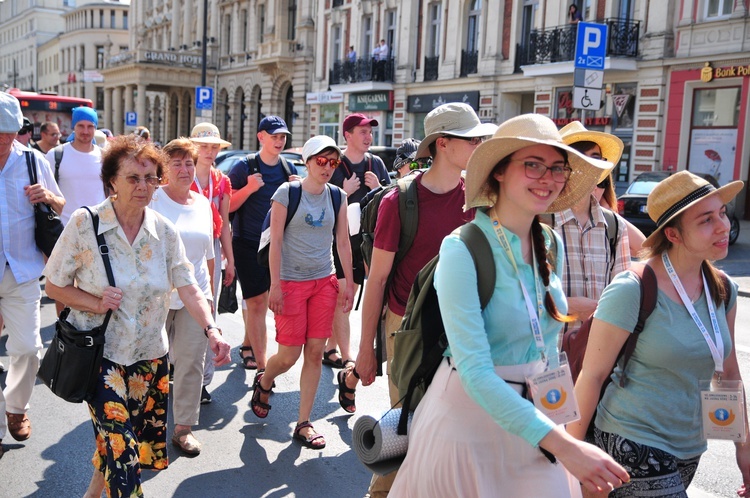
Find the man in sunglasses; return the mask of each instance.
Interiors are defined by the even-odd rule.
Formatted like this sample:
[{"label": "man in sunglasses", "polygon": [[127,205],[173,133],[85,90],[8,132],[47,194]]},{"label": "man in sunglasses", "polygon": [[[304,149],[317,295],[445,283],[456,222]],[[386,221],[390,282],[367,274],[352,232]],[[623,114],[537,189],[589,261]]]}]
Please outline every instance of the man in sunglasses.
[{"label": "man in sunglasses", "polygon": [[406,138],[401,144],[397,150],[393,166],[393,171],[396,172],[397,178],[403,178],[411,172],[417,170],[429,167],[431,160],[430,156],[418,159],[414,158],[421,141],[411,138]]},{"label": "man in sunglasses", "polygon": [[[425,138],[418,146],[414,154],[415,162],[432,157],[432,164],[428,170],[415,175],[409,188],[417,187],[418,220],[414,241],[401,259],[395,260],[401,241],[401,221],[399,211],[400,188],[394,188],[383,197],[379,206],[372,257],[363,303],[360,349],[355,366],[345,378],[346,388],[353,389],[358,384],[357,375],[365,387],[374,383],[377,367],[375,340],[385,304],[385,332],[388,373],[393,355],[393,333],[400,326],[411,288],[419,270],[437,254],[444,237],[474,217],[474,210],[463,212],[465,183],[462,174],[472,153],[481,142],[496,131],[497,125],[482,123],[472,107],[463,103],[449,103],[437,107],[426,116],[424,122]],[[384,476],[374,475],[369,490],[371,498],[386,497],[397,472],[393,472]],[[395,406],[399,402],[398,389],[389,379],[390,404]],[[386,289],[391,273],[393,277]],[[340,383],[340,392],[345,392]]]},{"label": "man in sunglasses", "polygon": [[[631,258],[627,229],[624,219],[612,211],[600,206],[597,193],[601,194],[611,180],[611,173],[607,172],[600,180],[599,184],[571,208],[542,219],[553,227],[562,237],[565,249],[564,266],[561,277],[569,305],[569,314],[578,316],[580,320],[565,326],[576,328],[595,311],[598,301],[604,289],[617,274],[630,268]],[[564,142],[589,157],[609,161],[617,164],[623,149],[622,140],[610,134],[586,130],[580,122],[574,122],[560,129]]]},{"label": "man in sunglasses", "polygon": [[50,150],[59,145],[61,135],[59,127],[56,123],[47,121],[43,123],[40,128],[40,138],[32,147],[46,155]]}]

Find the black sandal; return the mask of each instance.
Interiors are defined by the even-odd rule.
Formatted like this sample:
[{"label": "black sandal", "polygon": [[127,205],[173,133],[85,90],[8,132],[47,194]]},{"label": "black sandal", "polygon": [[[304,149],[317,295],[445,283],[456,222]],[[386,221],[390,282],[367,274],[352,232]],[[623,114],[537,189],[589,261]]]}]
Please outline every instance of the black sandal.
[{"label": "black sandal", "polygon": [[[293,437],[296,440],[300,441],[303,446],[312,449],[325,449],[326,443],[324,436],[317,433],[312,425],[308,420],[297,424],[294,430]],[[310,428],[313,432],[309,437],[305,437],[300,434],[300,431],[306,428]],[[318,444],[314,443],[318,442]]]},{"label": "black sandal", "polygon": [[[242,362],[244,368],[250,370],[254,370],[258,368],[254,354],[252,346],[239,346],[239,355]],[[249,350],[250,354],[246,356],[244,357],[242,353]]]},{"label": "black sandal", "polygon": [[335,354],[339,354],[335,348],[324,352],[322,362],[323,365],[329,366],[333,368],[344,368],[344,363],[341,357],[335,360],[331,360],[333,359],[329,358]]},{"label": "black sandal", "polygon": [[[253,386],[254,391],[251,400],[251,409],[258,418],[266,418],[272,407],[270,404],[262,402],[260,399],[261,394],[269,395],[269,400],[273,388],[267,389],[262,388],[260,382],[263,376],[262,372],[256,376]],[[264,414],[259,413],[258,409],[265,410]]]},{"label": "black sandal", "polygon": [[[250,390],[254,389],[257,384],[259,384],[260,379],[263,375],[265,373],[265,369],[258,369],[256,374],[255,375],[253,383]],[[272,389],[276,388],[276,385],[275,380],[272,385]]]},{"label": "black sandal", "polygon": [[342,370],[337,373],[337,378],[339,386],[338,400],[341,406],[346,412],[351,414],[355,413],[356,409],[355,401],[354,397],[350,398],[346,396],[348,394],[355,395],[356,389],[349,388],[346,384],[346,375],[349,370]]}]

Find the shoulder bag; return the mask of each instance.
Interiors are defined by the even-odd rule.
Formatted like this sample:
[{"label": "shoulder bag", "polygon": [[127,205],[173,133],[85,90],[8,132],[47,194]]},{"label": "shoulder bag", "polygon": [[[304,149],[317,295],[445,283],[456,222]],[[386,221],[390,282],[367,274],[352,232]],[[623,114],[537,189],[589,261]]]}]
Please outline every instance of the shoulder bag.
[{"label": "shoulder bag", "polygon": [[[55,395],[69,402],[78,403],[93,399],[96,389],[103,353],[106,329],[113,311],[108,309],[103,324],[90,330],[79,330],[67,320],[71,308],[64,308],[56,323],[54,336],[41,362],[37,377],[52,390]],[[100,253],[102,257],[110,286],[115,286],[114,278],[109,258],[108,247],[104,238],[98,231],[99,218],[97,213],[86,207],[91,215]]]},{"label": "shoulder bag", "polygon": [[[48,257],[49,257],[53,249],[63,230],[63,224],[58,214],[48,204],[42,203],[34,204],[35,226],[35,241],[38,248]],[[36,161],[31,151],[25,151],[29,180],[31,185],[38,183],[36,168]]]}]

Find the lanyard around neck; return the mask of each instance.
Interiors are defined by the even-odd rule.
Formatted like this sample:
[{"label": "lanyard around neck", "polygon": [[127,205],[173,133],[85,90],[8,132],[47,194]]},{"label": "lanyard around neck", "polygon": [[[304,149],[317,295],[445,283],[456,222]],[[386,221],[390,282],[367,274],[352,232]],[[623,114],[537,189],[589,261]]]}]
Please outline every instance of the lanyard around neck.
[{"label": "lanyard around neck", "polygon": [[666,270],[685,307],[702,334],[710,350],[715,366],[715,371],[720,375],[723,371],[724,344],[723,344],[714,306],[705,276],[701,270],[705,296],[715,340],[712,340],[708,331],[702,322],[696,311],[675,270],[666,252],[662,253],[662,260]]},{"label": "lanyard around neck", "polygon": [[538,270],[536,266],[532,240],[532,264],[534,277],[537,305],[535,307],[522,280],[509,242],[501,224],[493,213],[492,221],[495,232],[499,241],[514,269],[518,278],[522,291],[529,316],[532,334],[538,351],[542,359],[546,364],[545,343],[543,337],[539,318],[543,311],[543,298],[540,286],[538,284]]},{"label": "lanyard around neck", "polygon": [[[213,201],[213,181],[211,172],[209,169],[209,194],[208,198],[212,203]],[[198,178],[197,173],[194,178],[194,180],[199,189],[201,193],[203,193],[203,189]]]}]

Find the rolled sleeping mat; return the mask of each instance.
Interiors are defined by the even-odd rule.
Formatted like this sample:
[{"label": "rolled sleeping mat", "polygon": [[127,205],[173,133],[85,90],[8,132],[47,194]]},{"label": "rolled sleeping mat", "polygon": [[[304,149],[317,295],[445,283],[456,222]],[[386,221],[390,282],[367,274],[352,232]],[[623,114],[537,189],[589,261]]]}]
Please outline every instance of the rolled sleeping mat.
[{"label": "rolled sleeping mat", "polygon": [[[356,454],[362,463],[375,474],[384,475],[392,472],[398,469],[403,461],[408,448],[408,436],[401,436],[397,434],[397,428],[402,408],[388,410],[382,417],[375,417],[371,415],[364,415],[355,422],[352,435],[352,444]],[[413,414],[410,413],[408,425],[410,426]]]}]

